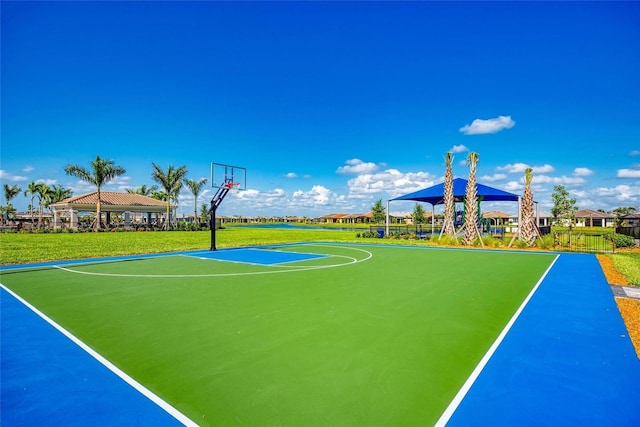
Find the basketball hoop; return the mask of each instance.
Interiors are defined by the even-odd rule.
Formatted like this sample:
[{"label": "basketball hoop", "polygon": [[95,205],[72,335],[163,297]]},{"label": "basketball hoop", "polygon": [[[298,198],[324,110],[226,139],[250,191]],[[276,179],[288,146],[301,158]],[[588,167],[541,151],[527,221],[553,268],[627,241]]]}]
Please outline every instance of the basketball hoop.
[{"label": "basketball hoop", "polygon": [[237,194],[239,191],[240,182],[229,182],[224,185],[225,189],[226,188],[231,192],[235,194]]}]

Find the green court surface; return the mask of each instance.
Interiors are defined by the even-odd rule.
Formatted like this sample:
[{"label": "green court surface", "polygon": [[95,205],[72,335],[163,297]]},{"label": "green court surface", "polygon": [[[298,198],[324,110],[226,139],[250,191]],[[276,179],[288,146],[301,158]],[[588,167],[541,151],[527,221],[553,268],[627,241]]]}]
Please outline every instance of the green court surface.
[{"label": "green court surface", "polygon": [[451,250],[384,246],[303,244],[238,251],[194,252],[142,259],[126,259],[4,272],[1,282],[115,365],[198,424],[231,426],[296,425],[313,426],[370,425],[433,425],[553,261],[554,254]]}]

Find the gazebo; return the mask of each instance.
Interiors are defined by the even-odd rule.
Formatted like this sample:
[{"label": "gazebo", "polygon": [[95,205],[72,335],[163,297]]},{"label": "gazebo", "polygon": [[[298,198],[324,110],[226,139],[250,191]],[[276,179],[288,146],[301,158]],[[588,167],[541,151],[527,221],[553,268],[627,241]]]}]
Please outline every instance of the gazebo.
[{"label": "gazebo", "polygon": [[[435,219],[435,205],[444,204],[444,183],[442,183],[391,199],[387,203],[387,219],[386,223],[388,235],[389,218],[388,220],[389,202],[394,201],[415,201],[428,203],[432,205],[432,214]],[[519,202],[520,196],[498,189],[477,183],[477,196],[479,202],[486,201],[510,201]],[[454,202],[463,202],[466,197],[466,189],[468,180],[456,177],[453,181],[453,188]],[[432,220],[432,234],[434,231],[434,224]],[[518,204],[518,211],[520,211],[519,203]]]},{"label": "gazebo", "polygon": [[[138,194],[101,191],[101,212],[106,213],[108,223],[111,213],[125,213],[125,227],[131,225],[132,214],[138,213],[146,216],[147,223],[151,223],[151,217],[153,213],[157,216],[166,214],[166,202]],[[53,212],[53,220],[54,228],[61,228],[63,223],[62,218],[64,217],[69,218],[69,228],[78,228],[78,213],[83,212],[96,212],[97,192],[94,192],[85,194],[71,197],[50,205]]]}]

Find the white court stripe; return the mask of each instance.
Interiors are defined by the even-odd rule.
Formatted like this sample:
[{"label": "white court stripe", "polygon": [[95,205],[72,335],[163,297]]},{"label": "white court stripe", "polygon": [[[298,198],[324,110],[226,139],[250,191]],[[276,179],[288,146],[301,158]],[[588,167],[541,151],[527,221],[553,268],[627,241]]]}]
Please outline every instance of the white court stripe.
[{"label": "white court stripe", "polygon": [[560,255],[558,254],[534,287],[528,295],[484,356],[443,413],[435,425],[437,427],[444,427],[453,415],[464,398],[478,377],[506,336],[519,316],[522,312],[556,262]]},{"label": "white court stripe", "polygon": [[149,399],[177,420],[186,426],[192,427],[197,427],[198,425],[172,406],[121,370],[54,321],[25,300],[2,284],[0,282],[0,286],[23,304],[85,351],[91,356],[143,395]]}]

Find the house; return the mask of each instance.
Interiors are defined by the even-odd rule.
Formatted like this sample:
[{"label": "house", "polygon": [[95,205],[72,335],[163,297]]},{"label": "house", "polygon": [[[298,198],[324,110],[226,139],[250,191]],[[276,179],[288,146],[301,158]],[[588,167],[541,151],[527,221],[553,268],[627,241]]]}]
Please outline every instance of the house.
[{"label": "house", "polygon": [[616,215],[587,209],[583,209],[585,210],[580,210],[575,213],[576,227],[614,227],[615,223]]},{"label": "house", "polygon": [[640,212],[636,212],[634,213],[628,214],[620,217],[621,225],[626,226],[634,227],[635,226],[640,226]]}]

